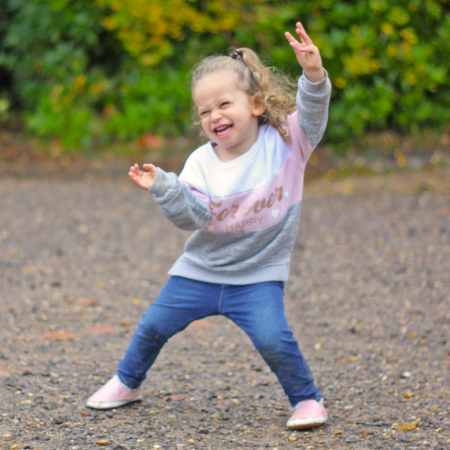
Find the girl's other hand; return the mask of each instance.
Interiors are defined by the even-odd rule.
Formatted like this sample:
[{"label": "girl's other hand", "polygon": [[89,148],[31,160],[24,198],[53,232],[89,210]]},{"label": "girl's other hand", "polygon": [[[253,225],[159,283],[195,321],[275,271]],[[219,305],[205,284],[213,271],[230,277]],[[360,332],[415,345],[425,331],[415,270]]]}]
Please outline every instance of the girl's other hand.
[{"label": "girl's other hand", "polygon": [[158,169],[152,164],[143,164],[143,168],[145,171],[140,170],[138,164],[134,164],[136,165],[130,167],[130,170],[128,174],[132,182],[136,185],[143,189],[148,190],[150,189],[156,176]]},{"label": "girl's other hand", "polygon": [[294,50],[299,63],[304,70],[306,77],[312,82],[317,82],[323,79],[325,75],[319,50],[313,43],[312,41],[305,31],[303,25],[299,22],[296,23],[296,32],[300,38],[301,43],[288,32],[284,33],[287,39]]}]

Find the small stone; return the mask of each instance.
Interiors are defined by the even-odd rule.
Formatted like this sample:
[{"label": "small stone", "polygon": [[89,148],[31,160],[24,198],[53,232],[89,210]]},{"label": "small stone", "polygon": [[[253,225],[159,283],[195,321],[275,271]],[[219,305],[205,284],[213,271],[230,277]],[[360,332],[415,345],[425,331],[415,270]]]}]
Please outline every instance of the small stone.
[{"label": "small stone", "polygon": [[53,422],[58,425],[61,424],[65,423],[69,421],[69,417],[64,415],[58,415],[53,418]]},{"label": "small stone", "polygon": [[100,439],[102,440],[99,440],[95,443],[98,445],[105,445],[109,444],[109,441],[105,439]]}]

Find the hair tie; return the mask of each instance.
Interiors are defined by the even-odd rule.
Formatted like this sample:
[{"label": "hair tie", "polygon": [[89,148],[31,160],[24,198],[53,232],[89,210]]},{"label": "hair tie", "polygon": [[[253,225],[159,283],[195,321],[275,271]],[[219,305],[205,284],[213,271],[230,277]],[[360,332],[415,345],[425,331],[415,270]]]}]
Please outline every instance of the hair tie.
[{"label": "hair tie", "polygon": [[236,60],[238,56],[241,56],[242,58],[242,52],[241,52],[237,50],[236,50],[229,56],[232,58]]}]

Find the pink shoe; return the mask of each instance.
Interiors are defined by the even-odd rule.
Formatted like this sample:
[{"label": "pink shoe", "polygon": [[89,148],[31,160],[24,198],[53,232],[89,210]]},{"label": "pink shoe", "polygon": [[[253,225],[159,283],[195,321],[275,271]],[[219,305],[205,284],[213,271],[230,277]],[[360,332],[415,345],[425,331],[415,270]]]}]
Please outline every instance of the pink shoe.
[{"label": "pink shoe", "polygon": [[298,430],[307,429],[320,426],[327,421],[327,413],[322,403],[315,400],[305,400],[298,403],[295,407],[292,415],[287,422],[286,426],[291,429]]},{"label": "pink shoe", "polygon": [[140,388],[134,389],[130,389],[121,382],[116,374],[110,381],[103,386],[87,400],[87,406],[91,408],[103,410],[104,409],[110,409],[122,406],[128,403],[136,401],[140,399]]}]

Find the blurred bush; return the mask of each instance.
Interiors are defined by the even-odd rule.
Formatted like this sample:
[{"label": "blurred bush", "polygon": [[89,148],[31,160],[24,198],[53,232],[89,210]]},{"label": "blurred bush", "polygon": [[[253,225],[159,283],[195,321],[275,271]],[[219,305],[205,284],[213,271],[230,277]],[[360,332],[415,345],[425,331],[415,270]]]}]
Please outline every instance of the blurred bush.
[{"label": "blurred bush", "polygon": [[325,139],[345,150],[347,142],[368,132],[390,129],[406,132],[415,132],[423,128],[441,129],[450,119],[450,8],[448,0],[369,0],[364,2],[320,0],[314,2],[227,0],[35,0],[0,0],[0,122],[14,110],[24,116],[28,130],[42,137],[59,137],[65,147],[90,147],[116,140],[134,140],[148,132],[163,136],[177,136],[192,133],[189,70],[202,56],[229,51],[230,47],[248,46],[256,50],[265,61],[295,77],[299,76],[299,68],[291,48],[284,39],[284,31],[294,29],[296,20],[300,20],[319,49],[334,86],[329,123]]}]

